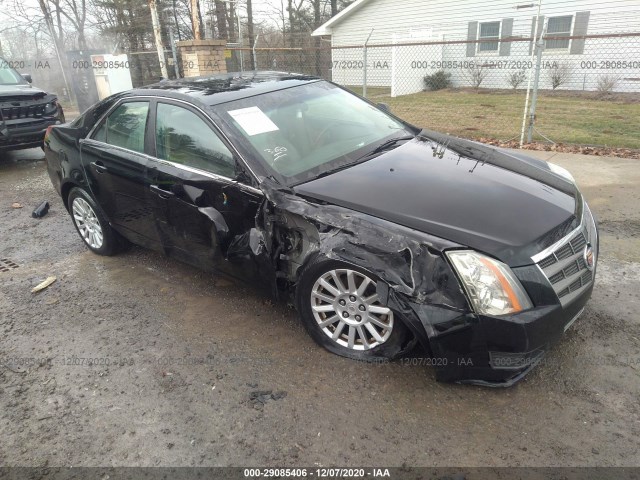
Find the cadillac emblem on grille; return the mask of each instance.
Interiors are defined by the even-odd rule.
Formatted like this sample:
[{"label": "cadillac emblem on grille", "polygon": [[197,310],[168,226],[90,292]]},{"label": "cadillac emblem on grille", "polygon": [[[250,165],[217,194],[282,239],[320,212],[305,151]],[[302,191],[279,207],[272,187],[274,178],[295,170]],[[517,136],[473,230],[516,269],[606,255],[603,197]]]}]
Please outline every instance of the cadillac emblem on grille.
[{"label": "cadillac emblem on grille", "polygon": [[592,246],[589,244],[585,246],[584,253],[583,255],[584,261],[588,270],[592,271],[594,267],[594,254]]}]

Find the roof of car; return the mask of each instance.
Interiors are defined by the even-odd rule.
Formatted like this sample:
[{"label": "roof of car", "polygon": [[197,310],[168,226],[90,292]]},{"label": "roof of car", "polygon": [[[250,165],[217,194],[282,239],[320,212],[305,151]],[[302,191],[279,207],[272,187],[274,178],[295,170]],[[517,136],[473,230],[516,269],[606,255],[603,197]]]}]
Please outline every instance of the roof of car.
[{"label": "roof of car", "polygon": [[239,72],[198,77],[191,77],[172,80],[164,80],[152,85],[136,88],[128,93],[135,95],[145,95],[154,94],[162,96],[181,98],[188,97],[195,99],[206,105],[215,105],[260,94],[321,80],[320,78],[302,74],[270,71],[252,71],[250,72]]}]

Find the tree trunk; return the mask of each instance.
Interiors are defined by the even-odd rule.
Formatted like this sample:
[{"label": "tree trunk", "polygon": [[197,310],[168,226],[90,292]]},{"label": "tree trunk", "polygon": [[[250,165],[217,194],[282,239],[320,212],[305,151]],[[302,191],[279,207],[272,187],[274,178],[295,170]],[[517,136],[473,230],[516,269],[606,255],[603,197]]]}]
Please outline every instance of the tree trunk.
[{"label": "tree trunk", "polygon": [[289,18],[289,45],[291,48],[295,47],[295,37],[294,39],[295,33],[295,22],[294,15],[293,0],[288,0],[288,5],[287,9]]},{"label": "tree trunk", "polygon": [[[316,37],[314,37],[315,66],[316,76],[322,76],[321,60],[320,43],[320,39],[317,35]],[[314,29],[317,29],[321,24],[321,8],[320,4],[321,0],[313,0],[314,20]]]},{"label": "tree trunk", "polygon": [[219,38],[227,40],[229,39],[226,20],[226,5],[223,1],[219,0],[215,0],[215,12],[218,31]]},{"label": "tree trunk", "polygon": [[206,38],[206,32],[204,24],[204,21],[200,6],[200,0],[196,0],[197,5],[198,19],[199,23],[199,27],[201,34],[201,38]]},{"label": "tree trunk", "polygon": [[338,13],[338,9],[337,0],[331,0],[331,17],[333,18]]},{"label": "tree trunk", "polygon": [[252,64],[252,69],[257,71],[257,61],[253,49],[255,39],[254,36],[253,11],[252,13],[252,0],[247,0],[247,9],[248,31],[248,35],[249,47],[252,48],[251,54]]},{"label": "tree trunk", "polygon": [[172,0],[173,13],[175,26],[177,33],[178,41],[182,40],[179,26],[177,13],[176,6],[176,0]]},{"label": "tree trunk", "polygon": [[190,0],[191,18],[193,37],[196,41],[201,39],[200,21],[199,8],[198,0]]},{"label": "tree trunk", "polygon": [[228,28],[229,38],[232,42],[236,42],[237,37],[236,36],[236,15],[235,8],[232,4],[228,10],[227,20],[228,24]]}]

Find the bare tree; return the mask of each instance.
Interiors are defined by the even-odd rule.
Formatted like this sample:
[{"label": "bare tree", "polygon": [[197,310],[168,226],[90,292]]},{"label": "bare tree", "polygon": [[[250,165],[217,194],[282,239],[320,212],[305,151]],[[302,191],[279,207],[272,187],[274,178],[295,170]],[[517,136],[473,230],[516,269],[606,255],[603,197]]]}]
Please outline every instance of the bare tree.
[{"label": "bare tree", "polygon": [[87,48],[85,33],[85,27],[87,20],[87,5],[86,0],[64,0],[62,5],[58,4],[62,14],[72,24],[77,36],[78,49],[83,50]]}]

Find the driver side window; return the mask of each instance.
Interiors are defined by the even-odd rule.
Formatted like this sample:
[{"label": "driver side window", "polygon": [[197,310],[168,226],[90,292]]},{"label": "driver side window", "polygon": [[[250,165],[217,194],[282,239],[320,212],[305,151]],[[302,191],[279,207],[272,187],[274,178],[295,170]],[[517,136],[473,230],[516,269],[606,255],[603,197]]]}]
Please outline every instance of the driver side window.
[{"label": "driver side window", "polygon": [[207,123],[193,112],[182,107],[171,104],[159,103],[157,107],[156,128],[156,142],[157,158],[211,172],[215,174],[230,178],[235,177],[235,163],[233,155]]}]

